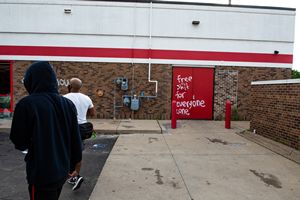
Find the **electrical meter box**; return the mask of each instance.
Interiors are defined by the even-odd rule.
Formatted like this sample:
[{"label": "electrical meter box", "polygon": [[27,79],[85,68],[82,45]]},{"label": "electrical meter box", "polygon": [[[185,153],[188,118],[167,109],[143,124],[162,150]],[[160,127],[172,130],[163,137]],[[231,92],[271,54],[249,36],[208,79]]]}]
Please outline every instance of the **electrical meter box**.
[{"label": "electrical meter box", "polygon": [[118,77],[115,79],[115,83],[119,86],[120,86],[121,90],[125,91],[128,90],[128,79],[125,77]]},{"label": "electrical meter box", "polygon": [[140,104],[139,99],[140,98],[134,97],[131,99],[131,108],[130,106],[131,110],[136,111],[138,110],[140,105],[138,104]]},{"label": "electrical meter box", "polygon": [[129,106],[130,104],[130,98],[128,97],[124,97],[123,102],[123,103],[125,106]]},{"label": "electrical meter box", "polygon": [[128,79],[124,77],[121,83],[121,90],[126,90],[124,91],[128,90]]}]

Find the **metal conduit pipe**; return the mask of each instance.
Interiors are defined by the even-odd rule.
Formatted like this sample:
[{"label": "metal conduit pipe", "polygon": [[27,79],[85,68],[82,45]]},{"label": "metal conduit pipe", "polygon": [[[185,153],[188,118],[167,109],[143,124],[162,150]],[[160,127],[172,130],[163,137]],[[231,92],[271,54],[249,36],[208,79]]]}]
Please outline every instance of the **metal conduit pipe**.
[{"label": "metal conduit pipe", "polygon": [[[151,80],[151,68],[152,64],[151,61],[152,37],[152,13],[153,5],[151,0],[149,10],[149,45],[148,72],[148,82],[151,83],[155,83],[155,95],[143,96],[145,95],[139,95],[136,97],[141,98],[157,98],[158,88],[158,81],[156,80]],[[134,94],[135,87],[134,84],[134,75],[135,77],[134,70],[134,51],[136,36],[136,22],[137,24],[136,17],[136,5],[135,3],[134,16],[134,31],[132,45],[132,63],[131,61],[132,69],[132,87],[131,94],[128,94],[122,95],[122,100],[124,100],[124,98],[133,98]],[[117,108],[121,108],[124,107],[124,103],[120,104],[122,105],[117,105],[116,96],[116,86],[114,86],[114,90],[113,105],[113,115],[114,121],[116,118],[116,112]],[[114,79],[114,83],[115,85],[115,81]]]},{"label": "metal conduit pipe", "polygon": [[152,51],[151,53],[152,49],[152,11],[153,5],[151,0],[150,4],[149,19],[149,56],[148,73],[148,82],[151,83],[155,83],[155,96],[148,96],[148,98],[153,98],[157,97],[158,87],[158,81],[156,80],[151,80],[151,57]]}]

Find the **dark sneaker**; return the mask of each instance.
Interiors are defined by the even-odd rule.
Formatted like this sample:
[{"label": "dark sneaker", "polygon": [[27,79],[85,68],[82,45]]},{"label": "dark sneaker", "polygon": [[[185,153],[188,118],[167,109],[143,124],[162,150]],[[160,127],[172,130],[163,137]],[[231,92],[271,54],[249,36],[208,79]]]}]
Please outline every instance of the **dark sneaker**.
[{"label": "dark sneaker", "polygon": [[74,191],[80,188],[81,185],[84,179],[83,180],[83,176],[82,178],[79,174],[78,176],[74,177],[76,180],[74,185],[72,189]]},{"label": "dark sneaker", "polygon": [[70,178],[66,181],[70,184],[74,185],[76,183],[77,177],[72,177]]}]

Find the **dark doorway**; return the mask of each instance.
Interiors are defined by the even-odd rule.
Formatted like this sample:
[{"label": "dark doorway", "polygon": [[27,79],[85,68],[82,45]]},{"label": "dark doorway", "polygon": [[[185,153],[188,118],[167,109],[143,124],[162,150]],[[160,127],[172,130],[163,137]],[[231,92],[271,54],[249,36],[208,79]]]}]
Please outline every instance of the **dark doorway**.
[{"label": "dark doorway", "polygon": [[1,113],[6,112],[11,112],[12,110],[11,100],[12,98],[12,87],[11,82],[12,84],[11,77],[12,79],[11,72],[11,63],[9,62],[1,62],[0,60],[0,111]]}]

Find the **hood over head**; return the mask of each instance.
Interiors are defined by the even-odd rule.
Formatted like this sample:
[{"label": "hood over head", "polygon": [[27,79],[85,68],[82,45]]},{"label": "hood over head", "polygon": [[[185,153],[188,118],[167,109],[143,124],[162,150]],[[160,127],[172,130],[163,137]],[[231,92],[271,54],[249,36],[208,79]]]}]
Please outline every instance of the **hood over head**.
[{"label": "hood over head", "polygon": [[24,85],[29,94],[36,93],[58,93],[58,87],[56,75],[51,65],[46,61],[40,61],[32,64],[27,70],[25,74],[24,81]]}]

